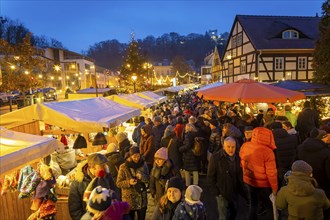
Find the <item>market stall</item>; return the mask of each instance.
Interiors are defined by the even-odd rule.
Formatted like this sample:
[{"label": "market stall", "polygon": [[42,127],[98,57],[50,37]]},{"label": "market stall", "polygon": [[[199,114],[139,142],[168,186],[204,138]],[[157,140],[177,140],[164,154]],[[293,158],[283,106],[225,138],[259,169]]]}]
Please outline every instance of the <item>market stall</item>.
[{"label": "market stall", "polygon": [[156,94],[156,93],[149,91],[145,91],[143,92],[135,93],[139,96],[143,98],[145,98],[151,100],[155,100],[159,103],[162,103],[166,101],[167,99],[167,97],[165,96],[161,96]]},{"label": "market stall", "polygon": [[36,120],[42,121],[47,124],[57,126],[61,128],[79,133],[102,132],[106,128],[114,127],[128,120],[133,117],[140,115],[142,113],[139,109],[126,106],[105,98],[101,97],[97,98],[79,100],[75,100],[63,102],[57,102],[41,103],[11,112],[0,116],[0,126],[4,126],[8,128],[16,127]]},{"label": "market stall", "polygon": [[[33,212],[31,209],[31,203],[30,199],[19,199],[20,189],[17,185],[22,177],[17,175],[22,167],[28,165],[36,170],[36,163],[44,157],[54,152],[58,146],[58,142],[52,138],[45,137],[7,130],[6,128],[0,127],[0,136],[1,134],[0,143],[0,176],[1,180],[0,211],[1,215],[0,219],[27,219]],[[67,207],[59,207],[62,211],[67,209]]]},{"label": "market stall", "polygon": [[202,87],[196,90],[198,93],[198,91],[202,91],[208,89],[220,86],[224,84],[223,82],[217,82],[210,84],[206,84],[202,86],[200,86]]},{"label": "market stall", "polygon": [[156,100],[152,100],[138,96],[137,94],[122,94],[118,95],[114,95],[106,97],[106,98],[114,101],[123,105],[124,105],[141,109],[142,110],[144,110],[157,104],[157,102]]}]

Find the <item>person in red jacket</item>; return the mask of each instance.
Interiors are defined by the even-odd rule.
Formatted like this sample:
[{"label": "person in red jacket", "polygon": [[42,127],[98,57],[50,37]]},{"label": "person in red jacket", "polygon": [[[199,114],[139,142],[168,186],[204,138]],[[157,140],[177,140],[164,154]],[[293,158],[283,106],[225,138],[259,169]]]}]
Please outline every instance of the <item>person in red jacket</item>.
[{"label": "person in red jacket", "polygon": [[276,163],[274,151],[276,148],[272,131],[266,128],[258,127],[253,130],[252,135],[251,141],[243,144],[240,151],[239,155],[241,159],[241,165],[243,172],[243,182],[248,186],[249,190],[250,198],[250,202],[249,219],[257,219],[258,195],[266,195],[268,199],[265,199],[265,205],[267,204],[271,207],[270,201],[267,196],[272,192],[276,196],[278,188]]}]

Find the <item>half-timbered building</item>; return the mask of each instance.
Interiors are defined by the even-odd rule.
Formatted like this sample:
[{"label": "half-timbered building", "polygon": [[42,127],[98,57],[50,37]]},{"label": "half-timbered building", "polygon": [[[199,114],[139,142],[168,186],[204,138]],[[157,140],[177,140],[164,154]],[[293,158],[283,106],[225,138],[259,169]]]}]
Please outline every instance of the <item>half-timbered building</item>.
[{"label": "half-timbered building", "polygon": [[313,76],[312,61],[312,57],[316,41],[318,38],[318,25],[320,21],[319,17],[276,16],[264,16],[236,15],[224,53],[221,59],[221,77],[222,81],[228,83],[236,81],[242,78],[256,79],[257,81],[269,82],[288,79],[292,80],[307,81],[311,81]]}]

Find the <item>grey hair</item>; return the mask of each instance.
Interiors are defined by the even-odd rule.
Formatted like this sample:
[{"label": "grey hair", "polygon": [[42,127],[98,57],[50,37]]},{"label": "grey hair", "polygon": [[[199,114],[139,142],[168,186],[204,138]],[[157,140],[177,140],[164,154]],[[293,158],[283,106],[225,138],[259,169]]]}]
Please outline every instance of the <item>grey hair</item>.
[{"label": "grey hair", "polygon": [[228,138],[227,136],[224,140],[224,143],[231,141],[233,141],[236,145],[236,141],[235,138],[234,138],[230,136]]}]

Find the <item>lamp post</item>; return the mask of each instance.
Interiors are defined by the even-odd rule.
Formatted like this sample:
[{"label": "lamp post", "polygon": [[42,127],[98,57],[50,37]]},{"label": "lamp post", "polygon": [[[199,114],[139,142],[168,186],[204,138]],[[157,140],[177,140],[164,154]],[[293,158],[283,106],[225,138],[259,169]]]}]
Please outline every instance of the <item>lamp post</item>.
[{"label": "lamp post", "polygon": [[136,82],[137,76],[135,75],[132,76],[133,83],[134,93],[136,92]]},{"label": "lamp post", "polygon": [[93,65],[89,68],[94,69],[94,75],[95,85],[96,97],[98,97],[98,91],[97,80],[96,71],[96,67]]}]

